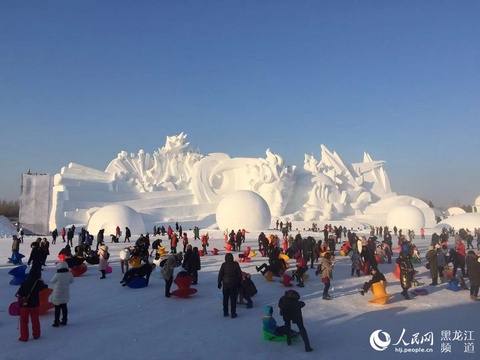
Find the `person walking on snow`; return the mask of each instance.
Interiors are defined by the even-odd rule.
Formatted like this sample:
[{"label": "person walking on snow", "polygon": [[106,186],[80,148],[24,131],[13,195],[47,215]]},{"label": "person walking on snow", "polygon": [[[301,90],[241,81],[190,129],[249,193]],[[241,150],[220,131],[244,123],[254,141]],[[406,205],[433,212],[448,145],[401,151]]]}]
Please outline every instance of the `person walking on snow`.
[{"label": "person walking on snow", "polygon": [[[67,304],[70,299],[70,284],[74,283],[74,278],[72,274],[69,270],[67,263],[65,261],[61,261],[56,265],[57,271],[50,281],[50,283],[54,285],[51,301],[55,307],[54,320],[53,327],[59,327],[59,325],[67,325],[68,317],[68,311]],[[60,313],[62,313],[62,319],[60,323]]]},{"label": "person walking on snow", "polygon": [[280,309],[280,315],[282,315],[285,323],[285,327],[287,339],[287,344],[291,346],[291,324],[292,322],[298,326],[300,334],[304,342],[305,346],[305,351],[309,352],[313,351],[312,347],[311,347],[306,329],[303,323],[302,309],[305,305],[306,302],[300,301],[300,295],[297,291],[293,290],[287,290],[284,295],[280,299],[278,305]]},{"label": "person walking on snow", "polygon": [[230,311],[231,318],[237,318],[236,308],[236,304],[237,300],[238,290],[241,285],[242,279],[242,272],[239,264],[235,262],[232,254],[228,252],[225,256],[225,262],[221,266],[218,275],[218,289],[222,289],[223,296],[223,313],[226,318],[229,314],[229,301],[230,303]]}]

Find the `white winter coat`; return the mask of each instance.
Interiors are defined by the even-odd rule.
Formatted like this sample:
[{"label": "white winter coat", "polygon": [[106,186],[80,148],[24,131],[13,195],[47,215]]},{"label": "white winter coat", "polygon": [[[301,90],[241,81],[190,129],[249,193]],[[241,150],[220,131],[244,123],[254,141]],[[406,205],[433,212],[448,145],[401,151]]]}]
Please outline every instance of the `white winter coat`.
[{"label": "white winter coat", "polygon": [[70,285],[74,280],[73,274],[69,271],[68,266],[66,262],[59,262],[57,265],[57,272],[49,282],[54,286],[51,300],[54,305],[67,304],[70,298]]},{"label": "white winter coat", "polygon": [[104,245],[102,245],[97,252],[97,253],[99,256],[99,269],[100,271],[104,270],[105,272],[108,263],[108,259],[106,259],[108,252],[108,246]]}]

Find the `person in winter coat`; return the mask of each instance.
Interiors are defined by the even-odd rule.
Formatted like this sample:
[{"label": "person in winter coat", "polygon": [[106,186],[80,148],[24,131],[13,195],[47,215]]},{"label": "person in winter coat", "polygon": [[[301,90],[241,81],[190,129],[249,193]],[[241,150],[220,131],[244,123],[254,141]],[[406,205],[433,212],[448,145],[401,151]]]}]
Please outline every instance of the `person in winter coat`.
[{"label": "person in winter coat", "polygon": [[[67,304],[70,299],[70,284],[74,283],[74,278],[72,274],[69,270],[67,263],[63,260],[56,265],[57,272],[49,282],[54,285],[51,300],[55,307],[55,311],[53,327],[59,327],[59,325],[67,325],[68,317],[68,311]],[[62,319],[60,323],[60,313],[62,313]]]},{"label": "person in winter coat", "polygon": [[440,281],[443,282],[444,273],[444,269],[446,264],[446,258],[441,245],[436,243],[435,248],[437,255],[437,264],[439,273]]},{"label": "person in winter coat", "polygon": [[198,247],[193,247],[191,255],[188,260],[187,269],[188,274],[192,275],[193,276],[192,285],[197,285],[198,283],[198,271],[201,270],[201,264],[200,257],[198,249]]},{"label": "person in winter coat", "polygon": [[236,234],[235,240],[236,244],[236,249],[237,251],[241,251],[241,247],[243,238],[243,235],[241,229],[239,229]]},{"label": "person in winter coat", "polygon": [[297,253],[295,257],[296,257],[296,264],[297,268],[292,272],[292,277],[297,280],[297,286],[300,287],[304,287],[303,277],[306,272],[308,269],[308,265],[306,261],[301,255]]},{"label": "person in winter coat", "polygon": [[229,301],[230,303],[231,318],[237,318],[236,307],[237,297],[238,293],[238,289],[241,285],[242,279],[242,272],[239,264],[235,262],[232,254],[228,252],[225,256],[225,262],[223,262],[219,270],[217,284],[218,282],[218,289],[221,289],[223,285],[222,294],[223,292],[223,312],[225,317],[229,315]]},{"label": "person in winter coat", "polygon": [[182,251],[177,254],[170,254],[166,259],[161,272],[163,277],[165,281],[165,297],[171,297],[170,291],[173,280],[174,269],[182,264],[183,255]]},{"label": "person in winter coat", "polygon": [[456,241],[456,246],[455,253],[451,252],[452,256],[453,265],[453,276],[457,276],[456,275],[457,270],[459,267],[462,273],[462,277],[465,278],[465,261],[466,253],[465,246],[460,238],[459,237]]},{"label": "person in winter coat", "polygon": [[13,235],[12,238],[13,242],[12,243],[12,255],[8,262],[8,263],[21,264],[21,258],[19,257],[20,245],[20,239],[15,235]]},{"label": "person in winter coat", "polygon": [[97,253],[99,257],[99,271],[100,271],[102,275],[100,279],[105,279],[106,277],[106,269],[108,262],[109,257],[110,255],[108,251],[108,246],[104,244],[103,245],[102,244],[97,252]]},{"label": "person in winter coat", "polygon": [[171,237],[170,238],[171,252],[172,254],[176,254],[177,252],[178,238],[176,234],[177,233],[172,233]]},{"label": "person in winter coat", "polygon": [[351,276],[354,276],[355,273],[357,277],[360,277],[361,259],[357,249],[356,249],[352,252],[351,259]]},{"label": "person in winter coat", "polygon": [[67,258],[71,258],[73,256],[71,251],[71,247],[68,245],[67,245],[59,251],[58,255],[64,255],[66,259]]},{"label": "person in winter coat", "polygon": [[98,233],[97,234],[97,240],[96,249],[98,252],[99,247],[104,244],[104,233],[105,229],[100,229]]},{"label": "person in winter coat", "polygon": [[246,307],[247,308],[252,308],[253,306],[253,302],[251,298],[253,296],[257,293],[257,290],[255,285],[251,279],[251,278],[250,274],[242,271],[242,281],[238,296],[238,303],[240,304],[244,304],[243,299],[247,300]]},{"label": "person in winter coat", "polygon": [[264,257],[266,256],[268,245],[268,240],[264,232],[261,232],[258,237],[258,241],[259,251],[262,255]]},{"label": "person in winter coat", "polygon": [[193,252],[193,247],[190,243],[188,246],[187,244],[186,250],[183,256],[182,268],[187,272],[188,272],[188,264],[191,256]]},{"label": "person in winter coat", "polygon": [[183,251],[184,253],[186,252],[186,248],[189,243],[187,235],[188,234],[184,232],[182,236]]},{"label": "person in winter coat", "polygon": [[127,226],[125,229],[125,236],[124,243],[128,241],[129,242],[130,242],[131,234],[131,232],[129,228]]},{"label": "person in winter coat", "polygon": [[399,266],[400,270],[400,278],[401,286],[403,290],[401,294],[408,300],[409,299],[408,290],[412,285],[414,277],[414,269],[408,254],[402,251],[396,261]]},{"label": "person in winter coat", "polygon": [[56,239],[58,236],[58,230],[55,228],[52,232],[52,244],[56,244]]},{"label": "person in winter coat", "polygon": [[48,256],[49,254],[50,256],[49,248],[50,244],[48,240],[45,238],[43,238],[40,243],[40,247],[43,252],[43,256],[44,256],[42,264],[44,266],[46,266],[46,260]]},{"label": "person in winter coat", "polygon": [[300,334],[304,342],[305,346],[305,351],[308,352],[314,351],[313,350],[310,345],[309,339],[305,328],[303,322],[302,309],[305,305],[304,301],[300,301],[300,294],[294,290],[287,290],[284,295],[280,299],[278,305],[280,309],[280,315],[282,315],[285,323],[285,330],[287,337],[287,344],[291,346],[291,324],[292,322],[298,326]]},{"label": "person in winter coat", "polygon": [[67,244],[68,244],[73,247],[74,230],[74,228],[72,227],[68,229],[67,234]]},{"label": "person in winter coat", "polygon": [[320,263],[315,274],[316,275],[321,277],[322,283],[324,283],[323,300],[330,300],[332,299],[328,292],[331,284],[331,280],[333,277],[333,273],[332,271],[334,258],[330,252],[327,252],[324,256],[320,258]]},{"label": "person in winter coat", "polygon": [[153,270],[155,269],[156,265],[152,263],[145,263],[140,266],[126,271],[121,281],[120,282],[124,287],[128,285],[135,277],[145,277],[146,281],[146,286],[148,286],[150,276]]},{"label": "person in winter coat", "polygon": [[428,262],[428,264],[432,281],[430,285],[434,286],[438,285],[438,263],[437,252],[434,247],[430,245],[429,250],[426,254],[425,257]]},{"label": "person in winter coat", "polygon": [[167,229],[167,235],[170,240],[173,234],[173,230],[171,226],[169,225]]},{"label": "person in winter coat", "polygon": [[[265,330],[273,335],[278,336],[282,336],[286,335],[286,327],[284,326],[278,326],[276,321],[274,317],[273,316],[273,307],[269,305],[267,305],[264,309],[264,315],[262,316],[263,326]],[[291,331],[291,336],[297,336],[297,333],[292,330]]]},{"label": "person in winter coat", "polygon": [[369,290],[373,283],[382,282],[386,282],[386,279],[383,273],[380,272],[377,267],[372,267],[371,271],[372,277],[373,278],[369,281],[364,283],[363,287],[360,290],[360,294],[363,296]]},{"label": "person in winter coat", "polygon": [[130,247],[125,247],[120,251],[119,255],[121,270],[121,271],[123,275],[125,273],[125,269],[128,273],[129,267],[130,251]]},{"label": "person in winter coat", "polygon": [[32,334],[34,339],[38,339],[41,335],[41,331],[39,317],[39,308],[40,302],[38,293],[47,287],[40,277],[41,273],[34,271],[35,272],[30,271],[25,281],[21,284],[16,296],[22,299],[22,305],[20,309],[20,336],[19,341],[26,342],[29,338],[29,328],[28,324],[30,319],[32,326]]},{"label": "person in winter coat", "polygon": [[66,233],[67,235],[65,227],[63,227],[61,231],[62,242],[63,242],[67,241],[65,239]]},{"label": "person in winter coat", "polygon": [[201,236],[201,242],[204,254],[205,255],[207,255],[208,251],[207,252],[207,248],[209,245],[209,236],[208,232]]},{"label": "person in winter coat", "polygon": [[466,256],[466,262],[468,274],[470,282],[470,296],[471,300],[476,301],[478,300],[478,296],[480,285],[480,258],[476,255],[474,251],[470,250]]},{"label": "person in winter coat", "polygon": [[31,244],[31,251],[27,264],[32,267],[31,268],[30,272],[34,272],[38,273],[38,278],[40,278],[42,267],[44,260],[44,254],[41,248],[40,247],[39,242],[36,241]]}]

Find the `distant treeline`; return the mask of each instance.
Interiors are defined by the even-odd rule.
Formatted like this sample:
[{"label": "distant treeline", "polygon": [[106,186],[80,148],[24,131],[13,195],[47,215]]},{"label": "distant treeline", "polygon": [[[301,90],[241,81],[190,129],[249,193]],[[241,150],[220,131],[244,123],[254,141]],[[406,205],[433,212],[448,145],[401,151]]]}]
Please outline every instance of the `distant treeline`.
[{"label": "distant treeline", "polygon": [[0,215],[2,215],[10,219],[14,219],[19,217],[19,201],[11,201],[1,200],[0,203]]}]

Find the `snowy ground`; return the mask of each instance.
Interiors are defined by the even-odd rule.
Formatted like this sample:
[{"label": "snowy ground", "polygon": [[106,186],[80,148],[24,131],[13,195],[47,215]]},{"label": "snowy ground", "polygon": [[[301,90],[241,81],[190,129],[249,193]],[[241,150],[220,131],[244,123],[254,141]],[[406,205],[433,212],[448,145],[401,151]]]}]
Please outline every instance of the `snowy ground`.
[{"label": "snowy ground", "polygon": [[[0,359],[4,360],[29,358],[33,356],[43,359],[90,359],[102,357],[108,359],[126,359],[135,357],[173,359],[277,359],[285,357],[299,359],[400,359],[405,358],[426,359],[476,359],[480,351],[480,302],[471,302],[468,291],[451,292],[445,283],[436,287],[429,287],[428,271],[423,264],[415,265],[419,273],[417,277],[430,294],[407,301],[400,295],[401,287],[393,274],[394,264],[386,264],[378,266],[389,282],[388,292],[396,295],[385,306],[369,304],[370,293],[363,297],[356,291],[369,277],[350,277],[350,258],[337,256],[331,293],[334,299],[330,301],[322,300],[323,285],[312,269],[308,271],[310,278],[303,289],[295,287],[307,304],[302,313],[314,352],[305,354],[302,340],[290,347],[283,343],[266,342],[262,337],[262,315],[265,304],[273,305],[275,318],[282,323],[276,304],[286,288],[277,281],[268,283],[254,268],[266,260],[258,256],[251,263],[241,264],[242,270],[251,273],[259,293],[253,297],[254,306],[251,310],[240,305],[237,319],[223,318],[220,291],[216,288],[218,268],[224,259],[224,250],[220,256],[202,256],[202,269],[199,274],[198,293],[187,299],[164,297],[164,281],[152,276],[149,287],[141,289],[123,288],[119,283],[121,275],[117,256],[124,243],[110,244],[112,272],[102,281],[97,266],[89,265],[87,272],[72,283],[68,327],[52,328],[53,310],[41,317],[42,335],[40,339],[23,343],[19,342],[18,317],[10,317],[7,310],[18,287],[9,284],[11,277],[7,272],[13,267],[6,262],[11,253],[11,238],[1,238],[0,243],[0,308],[0,336],[2,340]],[[370,344],[371,333],[380,329],[391,336],[390,345],[382,352],[374,350]],[[43,279],[47,281],[54,275],[56,256],[64,244],[57,241],[57,245],[51,245],[51,255],[43,272]],[[209,230],[211,248],[223,249],[224,242],[221,232]],[[246,245],[256,249],[258,232],[247,234]],[[429,233],[426,240],[414,240],[423,257],[428,246]],[[29,244],[35,239],[29,236],[21,246],[21,254],[29,255]],[[317,240],[321,234],[302,231],[303,236],[312,235]],[[386,340],[386,334],[380,334],[380,340]],[[418,337],[418,345],[411,340]],[[267,236],[275,230],[266,230]],[[474,340],[466,339],[467,334]]]}]

